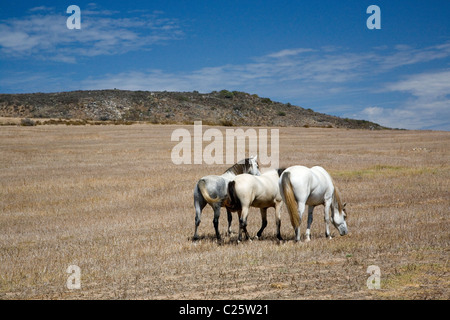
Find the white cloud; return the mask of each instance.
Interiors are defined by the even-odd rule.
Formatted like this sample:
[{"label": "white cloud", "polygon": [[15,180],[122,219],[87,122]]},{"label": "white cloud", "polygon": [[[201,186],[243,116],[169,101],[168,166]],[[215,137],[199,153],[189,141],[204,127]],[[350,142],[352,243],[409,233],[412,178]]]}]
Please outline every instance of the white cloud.
[{"label": "white cloud", "polygon": [[445,70],[413,75],[404,80],[387,85],[385,91],[396,91],[409,93],[413,96],[395,108],[386,108],[375,106],[364,108],[361,112],[351,115],[353,116],[366,119],[391,127],[397,127],[409,129],[433,129],[450,130],[450,70]]},{"label": "white cloud", "polygon": [[[317,96],[341,94],[347,92],[357,92],[352,86],[372,76],[373,70],[382,69],[391,69],[407,63],[412,63],[410,59],[403,60],[399,58],[397,50],[390,54],[377,54],[370,52],[355,53],[340,49],[326,49],[298,48],[281,50],[264,56],[254,58],[252,62],[244,64],[227,64],[220,66],[202,68],[188,72],[169,73],[159,70],[133,71],[116,74],[105,75],[95,79],[91,78],[83,83],[87,86],[93,86],[97,88],[116,88],[159,90],[198,90],[204,92],[226,88],[254,92],[266,92],[266,95],[281,96],[306,95],[310,97]],[[444,56],[450,56],[447,46],[442,46],[441,53],[437,45],[433,50],[427,48],[422,51],[415,49],[413,54],[415,63]],[[431,56],[427,56],[426,52],[432,52]],[[396,92],[400,88],[393,88]],[[407,84],[400,83],[396,86]]]},{"label": "white cloud", "polygon": [[28,10],[30,12],[37,12],[41,11],[45,12],[54,11],[54,8],[49,7],[45,6],[37,6],[39,7],[34,7]]},{"label": "white cloud", "polygon": [[[413,104],[407,104],[398,108],[392,108],[370,107],[364,109],[360,112],[351,115],[352,117],[372,121],[391,128],[416,129],[450,130],[450,113],[448,110],[448,105],[449,101],[445,102],[439,103],[433,103],[434,106],[428,105],[428,108],[421,109],[419,105]],[[438,112],[438,110],[443,110],[443,112]],[[446,104],[447,110],[444,109]]]},{"label": "white cloud", "polygon": [[376,56],[374,58],[375,63],[379,66],[381,72],[403,66],[408,65],[427,62],[448,57],[450,56],[450,41],[442,44],[428,47],[424,48],[413,48],[409,46],[403,45],[397,45],[394,53]]},{"label": "white cloud", "polygon": [[67,62],[74,62],[77,58],[87,56],[108,55],[119,54],[130,51],[149,49],[154,45],[170,40],[179,39],[183,34],[178,20],[165,18],[156,13],[139,15],[127,18],[118,18],[114,17],[115,12],[96,9],[92,7],[81,11],[81,30],[68,30],[65,23],[70,14],[64,13],[55,13],[52,8],[42,7],[37,7],[29,10],[32,14],[22,18],[11,18],[0,22],[0,54],[3,58],[18,57],[45,59]]},{"label": "white cloud", "polygon": [[24,51],[29,50],[38,45],[39,45],[39,39],[34,37],[30,37],[26,32],[15,30],[9,27],[4,25],[0,25],[0,43],[4,51]]},{"label": "white cloud", "polygon": [[316,51],[310,48],[299,48],[295,49],[287,49],[276,52],[268,55],[268,57],[275,58],[281,58],[290,56],[294,56],[303,53],[307,52],[311,52]]},{"label": "white cloud", "polygon": [[438,71],[440,72],[425,73],[412,76],[405,80],[400,81],[396,83],[390,84],[387,86],[387,90],[394,91],[401,91],[408,92],[419,98],[425,98],[438,99],[450,94],[450,70]]}]

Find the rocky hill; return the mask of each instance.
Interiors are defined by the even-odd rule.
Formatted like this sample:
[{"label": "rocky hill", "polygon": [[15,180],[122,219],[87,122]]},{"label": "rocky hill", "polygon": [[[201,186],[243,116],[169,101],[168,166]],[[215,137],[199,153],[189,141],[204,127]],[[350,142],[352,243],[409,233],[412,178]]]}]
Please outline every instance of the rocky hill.
[{"label": "rocky hill", "polygon": [[191,124],[195,121],[202,120],[204,124],[232,126],[288,126],[333,127],[373,129],[386,129],[378,124],[363,120],[345,119],[316,112],[296,106],[272,101],[268,98],[263,98],[243,92],[229,91],[225,90],[203,94],[196,92],[159,92],[112,90],[97,90],[95,91],[79,91],[52,93],[14,94],[0,94],[0,117],[41,118],[74,119],[102,121],[143,121],[166,124]]}]

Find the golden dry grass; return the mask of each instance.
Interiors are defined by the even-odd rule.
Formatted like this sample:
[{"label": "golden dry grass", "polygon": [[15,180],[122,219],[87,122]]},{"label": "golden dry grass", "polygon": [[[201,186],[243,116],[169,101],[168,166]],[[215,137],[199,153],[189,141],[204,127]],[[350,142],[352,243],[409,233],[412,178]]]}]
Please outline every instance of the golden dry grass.
[{"label": "golden dry grass", "polygon": [[[230,166],[184,165],[177,166],[171,163],[170,152],[175,143],[170,141],[171,132],[180,126],[135,125],[131,126],[76,126],[0,127],[0,299],[314,299],[449,299],[450,285],[449,276],[450,132],[383,131],[301,128],[280,128],[280,165],[322,165],[332,174],[348,207],[349,235],[341,238],[333,227],[334,240],[325,240],[322,208],[316,208],[311,243],[295,243],[286,208],[282,210],[282,234],[287,241],[280,243],[276,242],[273,209],[269,209],[269,223],[262,240],[236,244],[236,234],[226,238],[221,246],[215,242],[211,208],[205,208],[199,232],[204,238],[197,242],[190,241],[194,231],[193,188],[199,178],[207,174],[220,174]],[[78,265],[81,269],[81,290],[69,290],[66,286],[68,265]],[[366,286],[368,265],[378,265],[381,271],[381,290],[369,290]],[[248,230],[254,236],[261,223],[258,209],[251,209]],[[220,221],[221,232],[225,235],[227,215],[223,212]],[[237,231],[237,218],[234,214],[233,229]],[[302,221],[302,235],[306,229]]]}]

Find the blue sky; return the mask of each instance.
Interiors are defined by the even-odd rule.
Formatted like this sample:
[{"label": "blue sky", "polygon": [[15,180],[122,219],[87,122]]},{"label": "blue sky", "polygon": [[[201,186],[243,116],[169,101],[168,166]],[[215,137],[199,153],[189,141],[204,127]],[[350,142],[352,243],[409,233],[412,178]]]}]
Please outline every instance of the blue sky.
[{"label": "blue sky", "polygon": [[[212,1],[171,1],[19,1],[3,1],[0,6],[0,93],[51,92],[96,89],[117,89],[160,91],[190,91],[209,92],[223,89],[243,91],[326,113],[345,117],[370,120],[393,128],[450,130],[450,1],[349,0],[309,1]],[[366,27],[367,9],[373,3],[381,8],[381,30],[370,30]],[[68,30],[66,8],[73,3],[81,8],[81,30]]]}]

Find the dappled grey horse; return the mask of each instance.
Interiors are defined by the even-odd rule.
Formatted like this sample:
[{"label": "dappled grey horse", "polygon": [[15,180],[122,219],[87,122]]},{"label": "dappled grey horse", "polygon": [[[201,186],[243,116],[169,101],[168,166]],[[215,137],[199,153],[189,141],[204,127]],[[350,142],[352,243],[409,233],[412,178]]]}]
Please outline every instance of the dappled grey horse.
[{"label": "dappled grey horse", "polygon": [[[257,155],[238,162],[228,169],[221,175],[210,175],[203,177],[198,181],[194,191],[195,223],[195,232],[193,238],[195,240],[199,239],[197,231],[201,221],[201,214],[204,207],[208,204],[213,208],[214,212],[213,224],[215,229],[217,239],[220,240],[221,238],[218,227],[221,207],[226,206],[229,200],[227,191],[229,182],[234,180],[235,177],[240,174],[246,173],[254,175],[260,175],[259,169],[259,165],[257,161]],[[228,222],[228,233],[231,234],[231,228],[232,216],[231,211],[227,208]]]}]

